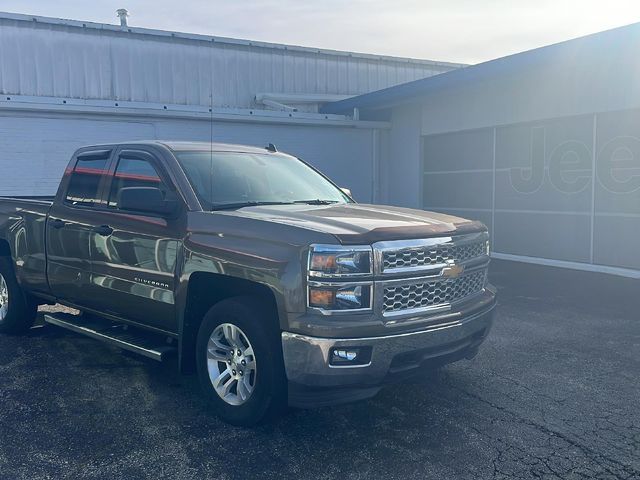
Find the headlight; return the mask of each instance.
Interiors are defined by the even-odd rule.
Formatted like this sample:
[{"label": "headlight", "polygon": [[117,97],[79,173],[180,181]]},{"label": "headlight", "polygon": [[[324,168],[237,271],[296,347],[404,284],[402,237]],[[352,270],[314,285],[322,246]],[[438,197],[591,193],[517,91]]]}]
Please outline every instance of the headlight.
[{"label": "headlight", "polygon": [[311,245],[308,260],[308,306],[327,314],[345,311],[369,310],[372,306],[372,291],[373,287],[372,278],[373,273],[372,264],[372,247],[368,246]]},{"label": "headlight", "polygon": [[372,275],[372,248],[368,246],[346,246],[344,247],[336,245],[312,245],[309,252],[308,272],[310,277],[351,277]]},{"label": "headlight", "polygon": [[372,286],[370,283],[356,284],[323,284],[311,282],[308,289],[309,294],[308,303],[309,307],[329,311],[359,310],[371,308],[371,290]]}]

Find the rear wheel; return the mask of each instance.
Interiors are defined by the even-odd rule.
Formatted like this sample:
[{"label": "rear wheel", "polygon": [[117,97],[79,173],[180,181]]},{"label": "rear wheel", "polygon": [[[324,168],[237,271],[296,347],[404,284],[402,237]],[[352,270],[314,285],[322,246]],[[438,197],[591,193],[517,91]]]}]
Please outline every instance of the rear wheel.
[{"label": "rear wheel", "polygon": [[37,314],[37,305],[28,301],[18,283],[16,279],[10,258],[6,257],[0,257],[0,333],[21,333],[30,329],[34,322]]},{"label": "rear wheel", "polygon": [[283,412],[286,406],[287,389],[281,350],[279,331],[274,321],[267,315],[268,310],[256,303],[254,299],[243,297],[237,297],[220,302],[212,307],[203,320],[199,332],[196,347],[198,374],[202,389],[218,415],[225,421],[234,425],[251,426],[274,417]]}]

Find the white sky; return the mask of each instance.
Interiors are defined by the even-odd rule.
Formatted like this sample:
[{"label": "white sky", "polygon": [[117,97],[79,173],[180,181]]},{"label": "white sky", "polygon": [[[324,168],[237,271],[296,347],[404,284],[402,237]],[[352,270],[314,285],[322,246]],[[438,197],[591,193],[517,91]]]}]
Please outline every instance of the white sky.
[{"label": "white sky", "polygon": [[117,24],[116,8],[126,8],[131,12],[130,25],[136,26],[317,47],[467,63],[475,63],[619,26],[640,21],[640,0],[362,0],[185,0],[179,1],[158,0],[0,0],[0,11],[67,18]]}]

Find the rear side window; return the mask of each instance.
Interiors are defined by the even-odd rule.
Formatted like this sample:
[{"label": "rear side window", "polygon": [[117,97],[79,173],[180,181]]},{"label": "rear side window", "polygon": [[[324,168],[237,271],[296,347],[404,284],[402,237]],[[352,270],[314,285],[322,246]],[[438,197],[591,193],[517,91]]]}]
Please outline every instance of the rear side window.
[{"label": "rear side window", "polygon": [[99,191],[100,183],[106,174],[109,157],[105,156],[83,156],[79,157],[75,167],[71,174],[69,184],[66,195],[66,201],[74,205],[89,206],[97,205],[100,201]]},{"label": "rear side window", "polygon": [[161,178],[153,164],[149,161],[142,159],[121,157],[118,163],[112,183],[108,203],[109,207],[118,208],[118,194],[121,189],[131,187],[152,187],[159,188],[166,193],[166,189],[164,187]]}]

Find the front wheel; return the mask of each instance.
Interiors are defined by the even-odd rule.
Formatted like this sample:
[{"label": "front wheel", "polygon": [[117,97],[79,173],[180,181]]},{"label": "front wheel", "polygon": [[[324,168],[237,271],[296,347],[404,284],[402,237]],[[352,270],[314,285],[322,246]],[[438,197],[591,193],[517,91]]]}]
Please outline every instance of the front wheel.
[{"label": "front wheel", "polygon": [[287,389],[281,350],[279,330],[276,323],[265,313],[268,309],[262,308],[251,298],[238,297],[222,301],[210,309],[200,326],[196,347],[198,375],[202,389],[218,415],[225,421],[234,425],[251,426],[282,413],[286,405]]},{"label": "front wheel", "polygon": [[37,314],[37,306],[26,299],[24,294],[17,281],[10,258],[6,257],[0,257],[0,333],[21,333],[30,329],[34,322]]}]

